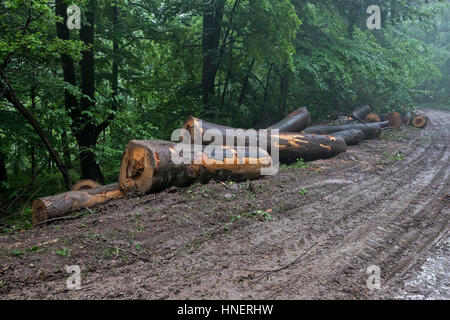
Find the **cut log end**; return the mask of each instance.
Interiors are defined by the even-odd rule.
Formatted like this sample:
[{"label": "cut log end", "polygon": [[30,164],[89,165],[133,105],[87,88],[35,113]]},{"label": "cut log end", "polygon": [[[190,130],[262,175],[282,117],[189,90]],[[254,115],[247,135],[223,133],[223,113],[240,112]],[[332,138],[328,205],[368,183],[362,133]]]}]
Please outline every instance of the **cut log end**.
[{"label": "cut log end", "polygon": [[403,119],[400,113],[396,112],[393,112],[388,115],[388,121],[390,126],[396,128],[400,128],[403,124]]},{"label": "cut log end", "polygon": [[[143,194],[160,190],[170,186],[185,186],[197,181],[206,182],[212,179],[224,179],[231,178],[235,180],[260,177],[262,167],[271,167],[271,158],[267,151],[260,148],[245,147],[243,154],[241,150],[225,146],[213,147],[196,145],[201,149],[195,150],[191,144],[175,144],[169,141],[157,140],[132,140],[128,144],[122,159],[119,175],[119,183],[121,190],[127,193],[132,192]],[[179,158],[180,152],[184,153],[183,157]],[[172,157],[176,155],[177,162]]]},{"label": "cut log end", "polygon": [[49,218],[47,206],[45,204],[45,200],[41,199],[36,199],[32,204],[33,219],[32,220],[33,225],[35,225],[41,222],[48,220]]},{"label": "cut log end", "polygon": [[157,154],[152,148],[141,145],[137,145],[134,141],[130,141],[123,156],[119,172],[119,188],[125,192],[136,190],[141,192],[150,188],[151,187],[155,168],[158,166],[159,159]]},{"label": "cut log end", "polygon": [[369,123],[380,122],[381,120],[379,116],[377,114],[373,113],[369,113],[365,118],[364,120]]},{"label": "cut log end", "polygon": [[424,128],[428,121],[428,117],[420,115],[418,115],[414,117],[411,123],[412,125],[413,126],[417,128]]}]

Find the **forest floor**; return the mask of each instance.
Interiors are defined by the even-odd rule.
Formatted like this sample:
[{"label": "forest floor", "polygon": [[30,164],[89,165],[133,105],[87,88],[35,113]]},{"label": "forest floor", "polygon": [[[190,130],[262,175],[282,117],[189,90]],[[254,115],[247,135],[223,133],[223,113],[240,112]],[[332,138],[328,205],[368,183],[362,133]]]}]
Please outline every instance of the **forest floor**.
[{"label": "forest floor", "polygon": [[[101,299],[108,298],[131,299],[401,299],[450,298],[450,247],[448,226],[450,210],[449,173],[450,111],[426,109],[431,121],[424,130],[406,128],[385,132],[382,138],[363,142],[335,158],[284,167],[277,175],[250,182],[197,184],[187,188],[172,188],[157,194],[112,201],[76,219],[55,222],[29,231],[0,236],[0,299]],[[66,289],[67,265],[80,265],[81,273],[81,290]],[[380,289],[369,290],[367,268],[374,265],[380,268]]]}]

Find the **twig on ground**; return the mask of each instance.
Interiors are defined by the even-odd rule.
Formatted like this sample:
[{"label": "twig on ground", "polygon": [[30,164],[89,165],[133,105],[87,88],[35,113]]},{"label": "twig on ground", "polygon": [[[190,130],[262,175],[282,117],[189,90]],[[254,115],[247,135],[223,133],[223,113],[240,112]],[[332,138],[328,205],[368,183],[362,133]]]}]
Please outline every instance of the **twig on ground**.
[{"label": "twig on ground", "polygon": [[251,270],[249,271],[257,272],[261,272],[263,273],[256,277],[249,276],[243,278],[246,279],[252,279],[256,280],[273,273],[281,271],[286,269],[295,264],[304,256],[315,246],[319,243],[315,242],[308,248],[299,256],[296,259],[289,263],[281,267],[275,269],[267,270]]}]

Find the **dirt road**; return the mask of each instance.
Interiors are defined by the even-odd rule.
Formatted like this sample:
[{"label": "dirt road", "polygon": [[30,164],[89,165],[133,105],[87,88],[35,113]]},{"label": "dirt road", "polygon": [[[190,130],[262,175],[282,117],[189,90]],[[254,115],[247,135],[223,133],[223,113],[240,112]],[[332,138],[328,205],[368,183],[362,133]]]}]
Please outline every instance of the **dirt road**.
[{"label": "dirt road", "polygon": [[[426,109],[431,122],[423,131],[406,128],[388,133],[385,139],[367,141],[330,160],[310,162],[308,168],[296,167],[283,168],[278,175],[244,183],[211,183],[183,189],[170,189],[158,194],[114,201],[81,218],[56,223],[14,235],[1,235],[0,240],[0,299],[36,298],[91,299],[114,298],[155,299],[349,299],[398,298],[402,299],[449,298],[450,266],[448,221],[450,212],[449,172],[450,112]],[[81,273],[81,290],[67,290],[65,265],[80,265]],[[369,266],[380,267],[380,289],[370,290],[367,286]]]}]

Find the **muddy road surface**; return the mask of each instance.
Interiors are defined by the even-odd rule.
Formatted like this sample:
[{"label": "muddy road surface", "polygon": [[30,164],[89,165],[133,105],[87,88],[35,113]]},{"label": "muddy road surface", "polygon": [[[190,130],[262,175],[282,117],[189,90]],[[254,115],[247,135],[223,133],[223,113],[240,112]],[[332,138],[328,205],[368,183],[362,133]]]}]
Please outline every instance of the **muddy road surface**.
[{"label": "muddy road surface", "polygon": [[[96,208],[79,218],[57,222],[15,234],[0,234],[0,299],[255,299],[449,299],[449,234],[448,227],[450,208],[449,172],[450,112],[426,109],[431,121],[423,131],[409,128],[384,133],[383,138],[363,142],[335,158],[285,167],[275,176],[242,183],[218,182],[178,189],[169,189],[157,194],[118,200]],[[78,265],[81,272],[81,290],[68,290],[66,266]],[[379,269],[379,287],[375,280]]]}]

